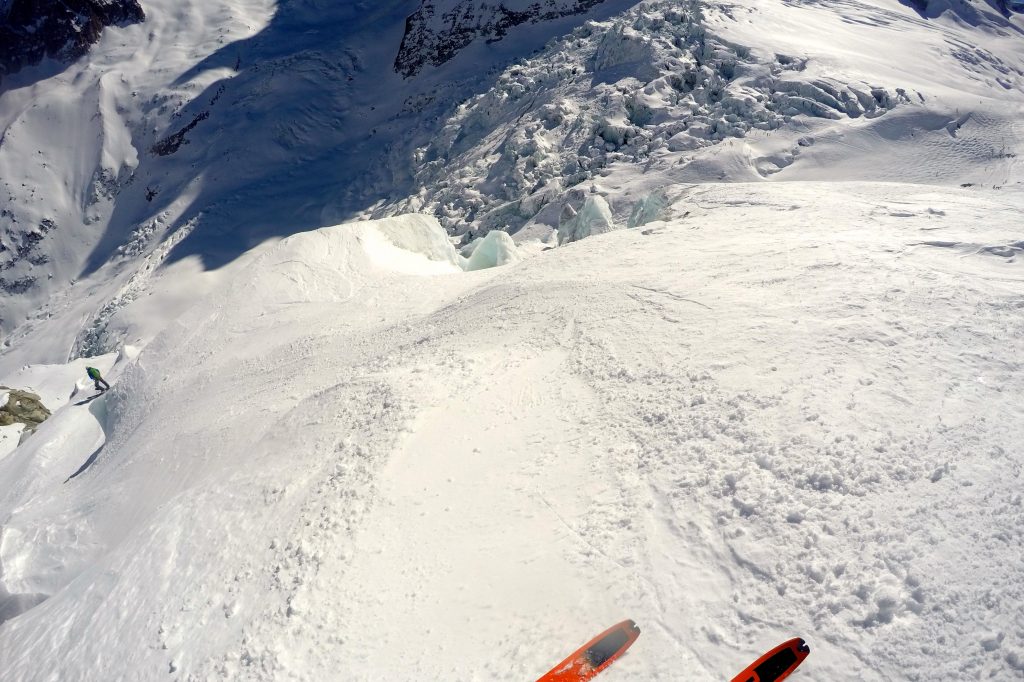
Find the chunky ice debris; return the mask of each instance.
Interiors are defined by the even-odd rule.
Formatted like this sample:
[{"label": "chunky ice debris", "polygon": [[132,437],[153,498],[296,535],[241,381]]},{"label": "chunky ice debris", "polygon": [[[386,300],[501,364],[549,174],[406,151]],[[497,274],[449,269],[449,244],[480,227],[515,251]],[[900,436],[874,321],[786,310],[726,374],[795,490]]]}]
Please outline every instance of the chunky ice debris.
[{"label": "chunky ice debris", "polygon": [[545,207],[533,199],[579,187],[603,177],[628,175],[629,165],[642,164],[645,173],[690,166],[693,177],[740,180],[762,179],[766,173],[754,166],[759,155],[741,156],[736,163],[704,165],[713,148],[728,140],[743,140],[753,147],[765,143],[770,132],[791,128],[795,116],[800,126],[821,127],[829,123],[878,118],[897,107],[906,108],[914,94],[887,78],[877,85],[835,74],[808,72],[807,59],[749,47],[757,42],[743,35],[744,44],[725,37],[719,23],[705,21],[705,9],[697,2],[660,1],[643,3],[605,22],[590,21],[568,35],[550,42],[541,52],[506,68],[488,90],[461,103],[448,117],[440,131],[413,155],[422,162],[413,172],[420,193],[387,209],[433,212],[450,232],[460,235],[502,230],[513,234],[532,222],[551,224],[536,214]]},{"label": "chunky ice debris", "polygon": [[522,259],[513,240],[507,233],[499,231],[492,231],[482,238],[475,240],[463,252],[469,251],[469,256],[461,264],[466,271],[473,271],[518,262]]},{"label": "chunky ice debris", "polygon": [[341,227],[356,231],[367,254],[377,266],[410,274],[431,274],[478,270],[518,262],[521,258],[512,239],[506,232],[494,231],[474,241],[458,252],[437,219],[431,216],[408,214],[393,218],[349,224]]},{"label": "chunky ice debris", "polygon": [[662,214],[668,206],[668,201],[663,190],[656,190],[645,197],[635,205],[627,224],[629,228],[639,227],[648,223],[663,218]]},{"label": "chunky ice debris", "polygon": [[558,237],[559,245],[580,240],[593,235],[609,232],[615,229],[614,219],[607,201],[601,195],[588,195],[578,212],[573,211],[570,205],[566,205],[566,212],[570,215],[559,224]]}]

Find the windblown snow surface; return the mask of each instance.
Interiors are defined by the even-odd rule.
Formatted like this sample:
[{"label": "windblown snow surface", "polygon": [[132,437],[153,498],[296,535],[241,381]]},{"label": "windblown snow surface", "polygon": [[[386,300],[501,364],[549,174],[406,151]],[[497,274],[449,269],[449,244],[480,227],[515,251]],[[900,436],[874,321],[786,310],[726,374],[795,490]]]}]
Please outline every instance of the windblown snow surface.
[{"label": "windblown snow surface", "polygon": [[[1023,23],[984,4],[930,3],[922,11],[890,1],[687,3],[647,0],[558,19],[563,30],[523,23],[492,46],[486,32],[449,63],[425,65],[409,88],[426,91],[488,55],[490,85],[436,94],[467,96],[451,109],[423,107],[412,149],[398,144],[409,100],[382,103],[380,150],[360,127],[327,133],[319,156],[309,150],[332,117],[296,103],[270,135],[298,146],[242,145],[250,121],[264,122],[291,93],[316,86],[320,54],[276,55],[273,69],[173,80],[224,44],[273,26],[271,3],[238,2],[238,26],[214,20],[233,3],[146,6],[148,25],[108,30],[94,54],[61,74],[2,95],[18,101],[0,169],[23,168],[31,123],[58,112],[79,121],[66,95],[151,30],[126,80],[146,84],[146,102],[175,80],[175,108],[216,80],[254,108],[253,119],[201,119],[186,155],[165,163],[130,155],[139,132],[110,130],[111,163],[144,183],[161,177],[160,216],[146,218],[143,201],[112,194],[88,205],[97,218],[64,242],[43,234],[54,280],[81,272],[74,284],[54,283],[44,308],[11,335],[0,359],[0,386],[36,392],[54,414],[15,448],[19,427],[4,427],[0,458],[0,675],[5,680],[534,680],[597,632],[630,617],[643,635],[603,680],[728,680],[769,647],[801,635],[813,650],[793,680],[1024,679],[1024,118]],[[70,196],[102,150],[71,147],[81,162],[24,166]],[[254,247],[232,255],[202,253],[238,209],[237,231],[265,211]],[[91,224],[133,236],[113,261],[85,266],[72,247],[114,239]],[[395,194],[377,174],[318,195],[330,180],[364,174],[370,149],[393,162]],[[131,88],[108,71],[97,93],[118,93],[99,120],[130,111]],[[328,223],[361,191],[374,198],[357,222]],[[412,2],[356,16],[372,28],[417,9]],[[32,205],[5,175],[17,215],[45,218],[44,199]],[[97,397],[83,368],[98,366],[114,387]],[[518,37],[531,49],[508,67],[494,67]],[[83,204],[60,199],[67,225]]]}]

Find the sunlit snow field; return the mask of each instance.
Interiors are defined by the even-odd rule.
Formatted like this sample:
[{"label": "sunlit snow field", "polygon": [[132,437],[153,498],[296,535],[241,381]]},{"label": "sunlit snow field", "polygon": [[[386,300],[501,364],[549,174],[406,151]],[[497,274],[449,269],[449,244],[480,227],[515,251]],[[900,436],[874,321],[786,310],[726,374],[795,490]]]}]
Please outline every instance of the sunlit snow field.
[{"label": "sunlit snow field", "polygon": [[[2,649],[18,680],[55,675],[89,679],[92,670],[153,679],[173,668],[199,678],[532,679],[598,626],[632,616],[645,633],[608,679],[677,679],[681,663],[696,678],[719,679],[777,640],[799,633],[813,644],[805,679],[906,679],[927,668],[949,676],[1012,675],[1020,660],[1021,424],[1022,246],[1010,246],[1021,199],[878,183],[696,186],[682,191],[667,219],[578,242],[509,267],[437,274],[441,260],[410,251],[397,272],[375,257],[383,231],[342,226],[293,237],[273,248],[165,330],[136,360],[113,364],[114,391],[87,405],[66,404],[23,446],[0,461],[7,518],[0,555],[8,592],[54,596],[3,628]],[[84,473],[65,483],[94,450],[97,429],[108,434],[101,455]],[[964,644],[954,650],[928,644],[955,632]],[[39,646],[60,653],[41,663]],[[47,380],[41,367],[29,384]]]}]

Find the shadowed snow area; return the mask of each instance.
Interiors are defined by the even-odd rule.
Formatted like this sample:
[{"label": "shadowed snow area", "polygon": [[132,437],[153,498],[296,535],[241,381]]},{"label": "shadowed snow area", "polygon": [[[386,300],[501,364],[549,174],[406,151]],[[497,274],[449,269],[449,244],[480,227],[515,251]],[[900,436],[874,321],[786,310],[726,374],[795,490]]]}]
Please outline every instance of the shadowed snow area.
[{"label": "shadowed snow area", "polygon": [[[145,23],[107,29],[93,51],[62,74],[35,82],[40,66],[28,68],[5,80],[0,95],[0,193],[5,212],[0,219],[9,231],[0,260],[0,327],[6,333],[34,318],[42,304],[57,310],[81,306],[72,316],[96,314],[130,278],[150,261],[197,258],[210,270],[231,263],[261,241],[352,219],[417,191],[410,183],[415,148],[430,140],[443,116],[467,96],[488,90],[495,72],[587,19],[607,19],[636,0],[603,0],[582,15],[570,14],[509,29],[513,40],[487,43],[482,36],[460,50],[456,58],[407,80],[393,66],[414,2],[287,0],[148,0]],[[80,342],[84,354],[102,352],[87,340]],[[441,0],[442,10],[458,0]]]},{"label": "shadowed snow area", "polygon": [[678,187],[658,220],[537,254],[516,265],[464,273],[444,247],[438,223],[421,217],[339,226],[293,236],[266,250],[159,334],[137,358],[117,361],[114,389],[103,398],[105,447],[89,470],[64,484],[92,446],[89,408],[63,404],[29,442],[42,453],[58,438],[80,441],[78,452],[26,460],[21,449],[1,460],[3,589],[13,594],[44,593],[50,598],[0,628],[0,655],[13,679],[85,678],[182,679],[533,679],[599,626],[629,616],[645,631],[629,655],[606,673],[609,680],[669,679],[682,664],[694,678],[726,678],[774,642],[800,633],[814,649],[800,673],[805,680],[912,680],[924,670],[937,677],[1009,679],[1020,673],[1022,501],[1022,273],[1020,195],[892,184],[764,183]]}]

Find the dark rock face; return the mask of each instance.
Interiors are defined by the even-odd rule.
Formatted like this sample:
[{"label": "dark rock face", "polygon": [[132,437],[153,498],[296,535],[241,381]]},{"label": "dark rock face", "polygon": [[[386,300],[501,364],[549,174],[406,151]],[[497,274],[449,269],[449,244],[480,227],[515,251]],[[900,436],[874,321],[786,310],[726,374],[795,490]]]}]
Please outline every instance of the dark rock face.
[{"label": "dark rock face", "polygon": [[395,71],[407,78],[415,75],[426,65],[440,66],[451,59],[475,39],[501,40],[510,28],[526,23],[536,23],[584,13],[605,0],[539,0],[530,4],[522,3],[523,9],[509,9],[509,3],[480,0],[460,0],[449,11],[438,14],[436,0],[422,0],[420,8],[407,18],[405,33],[394,65]]},{"label": "dark rock face", "polygon": [[91,45],[98,41],[104,27],[140,22],[146,18],[138,0],[12,0],[5,16],[0,16],[0,78],[40,61],[45,57],[66,61],[75,59],[86,53]]},{"label": "dark rock face", "polygon": [[186,135],[202,121],[207,119],[210,115],[208,111],[203,111],[196,115],[191,122],[176,133],[160,141],[151,148],[151,152],[159,156],[167,156],[177,152],[182,145],[191,142],[187,139]]}]

